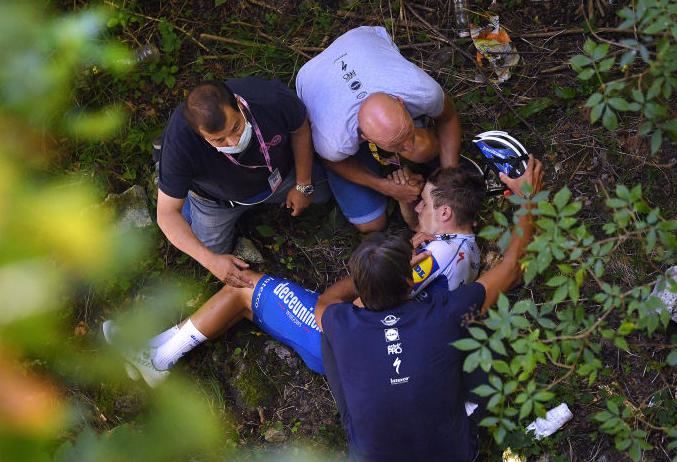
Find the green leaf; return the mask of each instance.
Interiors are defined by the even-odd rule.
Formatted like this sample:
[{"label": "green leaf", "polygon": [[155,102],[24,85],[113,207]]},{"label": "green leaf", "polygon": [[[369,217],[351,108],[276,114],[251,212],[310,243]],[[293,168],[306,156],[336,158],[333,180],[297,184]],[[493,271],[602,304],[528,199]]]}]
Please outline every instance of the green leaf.
[{"label": "green leaf", "polygon": [[546,402],[549,401],[555,397],[554,393],[549,391],[540,391],[542,392],[537,392],[534,396],[534,400],[542,402]]},{"label": "green leaf", "polygon": [[629,110],[629,104],[624,98],[620,97],[614,97],[609,99],[609,105],[613,108],[619,111],[625,111]]},{"label": "green leaf", "polygon": [[568,287],[568,292],[569,296],[574,303],[577,303],[580,295],[579,288],[579,286],[572,280],[571,280]]},{"label": "green leaf", "polygon": [[610,70],[613,65],[615,61],[615,57],[611,57],[605,59],[600,62],[599,67],[599,71],[602,72],[606,72]]},{"label": "green leaf", "polygon": [[564,284],[569,280],[566,276],[559,275],[551,278],[545,284],[549,287],[558,287]]},{"label": "green leaf", "polygon": [[646,97],[646,99],[650,100],[655,98],[661,91],[664,80],[663,78],[657,78],[652,84],[647,92]]},{"label": "green leaf", "polygon": [[594,71],[593,69],[587,68],[578,74],[578,78],[582,80],[588,80],[594,75]]},{"label": "green leaf", "polygon": [[479,236],[484,239],[489,240],[493,240],[497,238],[504,230],[501,228],[494,226],[486,226],[480,231]]},{"label": "green leaf", "polygon": [[587,39],[583,46],[583,48],[584,52],[588,55],[592,55],[595,50],[596,46],[597,48],[597,43],[591,39]]},{"label": "green leaf", "polygon": [[606,106],[606,104],[605,103],[601,103],[593,107],[590,113],[590,120],[591,124],[594,124],[601,116],[603,111]]},{"label": "green leaf", "polygon": [[663,133],[661,129],[657,129],[653,134],[651,138],[651,154],[653,154],[657,153],[660,148],[662,144],[662,137]]},{"label": "green leaf", "polygon": [[480,361],[479,350],[467,356],[464,362],[463,367],[464,372],[470,372],[474,371],[478,366]]},{"label": "green leaf", "polygon": [[592,52],[592,57],[594,60],[598,60],[606,56],[608,52],[609,48],[609,44],[603,43],[602,44],[598,44],[593,53]]},{"label": "green leaf", "polygon": [[672,367],[677,366],[677,350],[673,349],[668,356],[666,360],[667,364]]},{"label": "green leaf", "polygon": [[637,50],[631,50],[624,53],[623,54],[619,62],[619,66],[622,68],[629,65],[633,63],[635,59],[637,54]]},{"label": "green leaf", "polygon": [[618,122],[616,114],[611,108],[607,107],[603,117],[603,123],[604,127],[611,131],[615,130],[618,126]]},{"label": "green leaf", "polygon": [[603,95],[597,92],[591,95],[587,100],[585,104],[586,107],[592,107],[596,105],[603,100]]},{"label": "green leaf", "polygon": [[[500,339],[494,338],[492,337],[489,341],[489,347],[494,351],[502,355],[507,355],[507,352],[502,341]],[[496,364],[494,364],[494,369],[496,369]]]},{"label": "green leaf", "polygon": [[495,221],[500,225],[504,227],[508,227],[509,225],[508,221],[506,217],[503,213],[494,210],[493,214]]},{"label": "green leaf", "polygon": [[526,417],[531,413],[533,406],[533,401],[531,400],[526,400],[522,405],[520,409],[519,418],[520,420]]},{"label": "green leaf", "polygon": [[571,192],[567,186],[559,190],[555,195],[553,199],[553,203],[557,208],[558,210],[562,210],[563,208],[568,202],[571,197]]},{"label": "green leaf", "polygon": [[258,225],[260,226],[256,226],[256,229],[259,234],[263,237],[270,237],[274,235],[275,234],[275,230],[271,227],[267,225]]},{"label": "green leaf", "polygon": [[581,68],[590,64],[592,61],[590,58],[584,55],[575,55],[569,61],[573,68]]},{"label": "green leaf", "polygon": [[563,285],[559,287],[558,288],[553,295],[551,301],[554,303],[559,303],[563,301],[567,296],[568,292],[568,285]]},{"label": "green leaf", "polygon": [[620,208],[625,207],[627,203],[624,200],[616,198],[611,198],[606,200],[606,204],[608,207],[616,209],[616,208]]},{"label": "green leaf", "polygon": [[470,338],[466,338],[453,342],[452,345],[456,348],[462,351],[470,351],[475,350],[481,347],[481,344],[474,339]]},{"label": "green leaf", "polygon": [[481,340],[485,340],[488,338],[487,333],[483,329],[475,327],[472,327],[468,329],[468,330],[470,334],[474,339]]},{"label": "green leaf", "polygon": [[532,101],[527,104],[519,109],[518,112],[524,119],[528,118],[546,109],[554,104],[553,100],[544,96],[543,98],[539,98]]},{"label": "green leaf", "polygon": [[481,385],[473,389],[472,392],[473,393],[481,397],[486,397],[495,394],[497,390],[488,385],[484,384]]},{"label": "green leaf", "polygon": [[579,202],[572,202],[566,206],[560,211],[560,215],[563,216],[569,216],[574,215],[582,208],[582,204]]},{"label": "green leaf", "polygon": [[556,96],[564,100],[570,100],[576,97],[577,92],[574,88],[568,87],[562,87],[558,85],[554,85],[554,92]]}]

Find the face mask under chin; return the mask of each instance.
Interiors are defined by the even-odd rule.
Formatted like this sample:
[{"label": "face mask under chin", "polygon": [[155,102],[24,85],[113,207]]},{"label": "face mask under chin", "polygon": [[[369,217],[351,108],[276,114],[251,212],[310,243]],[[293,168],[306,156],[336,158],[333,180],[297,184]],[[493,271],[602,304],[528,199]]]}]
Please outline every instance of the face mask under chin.
[{"label": "face mask under chin", "polygon": [[239,154],[246,150],[251,142],[252,134],[252,127],[250,122],[246,121],[245,126],[238,142],[237,146],[215,147],[219,152],[226,154]]}]

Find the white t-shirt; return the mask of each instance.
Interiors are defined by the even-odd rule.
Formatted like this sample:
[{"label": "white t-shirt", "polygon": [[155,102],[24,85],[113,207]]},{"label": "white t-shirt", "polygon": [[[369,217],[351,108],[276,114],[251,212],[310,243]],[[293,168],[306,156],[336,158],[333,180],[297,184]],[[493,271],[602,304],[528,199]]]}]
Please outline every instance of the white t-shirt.
[{"label": "white t-shirt", "polygon": [[320,156],[331,161],[341,161],[357,152],[361,140],[358,134],[357,113],[364,98],[373,93],[382,92],[402,98],[409,113],[414,119],[424,116],[435,118],[442,113],[444,106],[444,91],[436,81],[420,68],[403,57],[385,29],[381,27],[362,26],[351,30],[340,36],[326,49],[308,62],[299,70],[296,80],[296,92],[307,108],[312,131],[314,146]]},{"label": "white t-shirt", "polygon": [[437,235],[435,240],[426,245],[423,249],[431,252],[431,256],[412,269],[412,275],[414,282],[414,286],[412,290],[412,296],[416,295],[422,290],[432,284],[439,285],[447,290],[452,291],[463,285],[471,284],[478,277],[480,262],[480,253],[475,241],[474,234]]}]

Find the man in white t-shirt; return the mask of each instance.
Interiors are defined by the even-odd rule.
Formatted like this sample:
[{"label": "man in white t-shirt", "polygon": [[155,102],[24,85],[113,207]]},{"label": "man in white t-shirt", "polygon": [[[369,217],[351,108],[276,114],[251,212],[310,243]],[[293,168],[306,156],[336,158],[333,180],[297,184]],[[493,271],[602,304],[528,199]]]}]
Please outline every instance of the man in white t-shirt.
[{"label": "man in white t-shirt", "polygon": [[[415,202],[420,194],[420,186],[408,182],[399,185],[382,178],[378,164],[369,151],[367,142],[417,163],[430,161],[439,154],[441,167],[457,166],[461,137],[460,123],[452,102],[437,82],[420,68],[404,58],[384,28],[363,26],[349,31],[338,38],[325,50],[301,67],[296,80],[297,94],[306,106],[310,120],[315,150],[325,159],[330,170],[329,181],[335,196],[345,216],[363,233],[384,229],[386,222],[385,211],[388,196],[400,201]],[[427,128],[427,119],[434,122],[434,128]]]}]

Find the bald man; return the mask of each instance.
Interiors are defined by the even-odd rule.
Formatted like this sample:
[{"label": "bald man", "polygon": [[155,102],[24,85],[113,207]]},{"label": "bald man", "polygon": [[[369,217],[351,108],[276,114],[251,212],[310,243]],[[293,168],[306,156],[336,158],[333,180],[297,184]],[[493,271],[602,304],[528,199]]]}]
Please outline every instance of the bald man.
[{"label": "bald man", "polygon": [[442,167],[457,166],[461,135],[459,119],[452,102],[437,82],[420,68],[403,57],[384,28],[363,26],[349,31],[338,38],[324,51],[300,68],[296,81],[297,94],[307,108],[316,152],[325,160],[329,170],[329,182],[344,215],[363,233],[384,229],[386,222],[387,196],[402,202],[414,202],[419,198],[421,182],[415,181],[397,184],[383,177],[378,164],[372,153],[376,144],[381,152],[396,153],[391,159],[396,163],[401,157],[417,163],[427,162],[439,156]]}]

